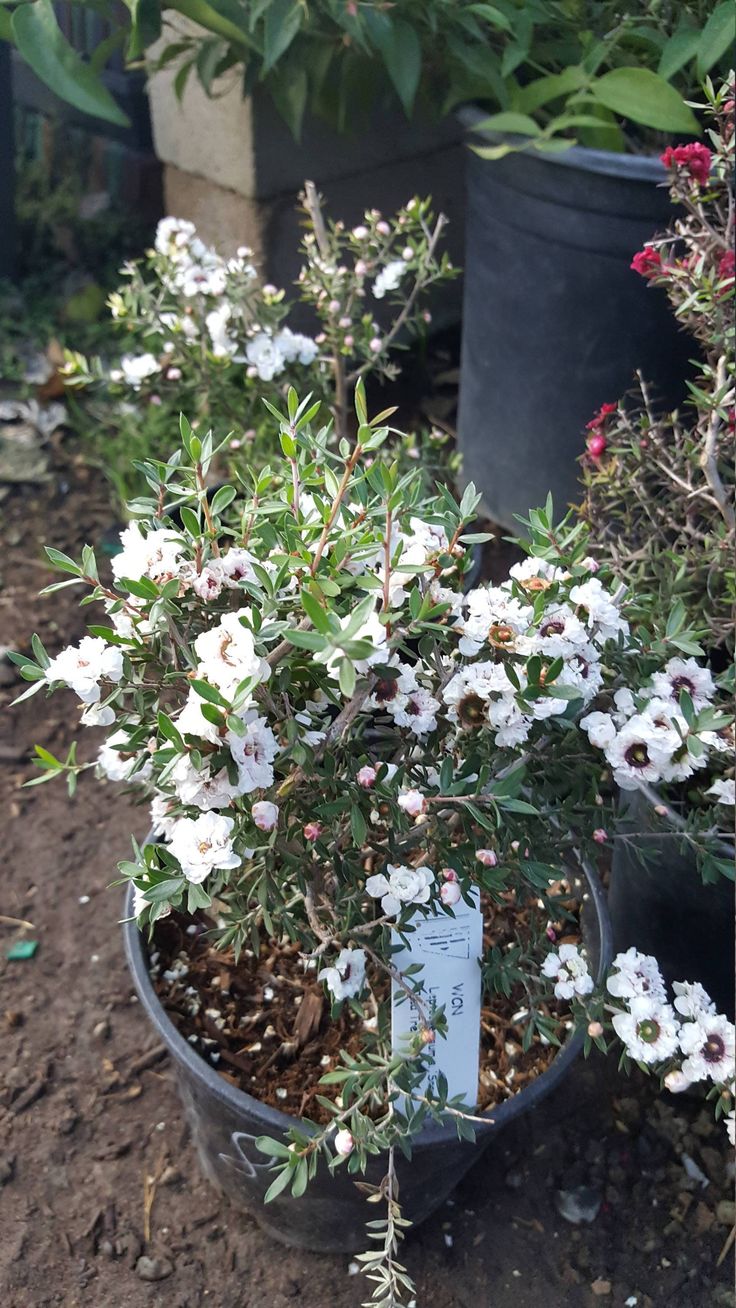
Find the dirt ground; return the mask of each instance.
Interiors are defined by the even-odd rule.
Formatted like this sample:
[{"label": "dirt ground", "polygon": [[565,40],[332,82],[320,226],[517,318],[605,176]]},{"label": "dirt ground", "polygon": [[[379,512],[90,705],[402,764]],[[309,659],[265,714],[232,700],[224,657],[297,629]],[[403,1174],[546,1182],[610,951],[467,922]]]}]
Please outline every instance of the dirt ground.
[{"label": "dirt ground", "polygon": [[[118,859],[127,856],[130,832],[145,833],[145,816],[114,790],[85,777],[72,803],[58,783],[23,790],[35,741],[59,752],[72,737],[76,713],[73,696],[36,697],[12,711],[5,709],[20,687],[10,663],[0,661],[0,702],[3,708],[0,750],[4,867],[0,928],[0,1287],[4,1308],[302,1308],[356,1308],[367,1296],[367,1284],[349,1272],[347,1256],[317,1256],[273,1246],[252,1220],[237,1213],[199,1176],[168,1063],[145,1057],[156,1044],[133,995],[116,920],[119,900],[108,888]],[[620,1081],[613,1066],[600,1061],[579,1066],[558,1093],[492,1145],[446,1207],[411,1238],[405,1256],[418,1285],[418,1308],[625,1308],[698,1308],[732,1304],[733,1171],[724,1133],[697,1101],[658,1097],[643,1079]],[[38,601],[36,591],[49,580],[42,561],[43,540],[76,555],[85,541],[98,544],[112,517],[104,491],[84,468],[59,455],[49,484],[15,490],[0,507],[4,515],[0,597],[0,644],[23,650],[35,628],[52,652],[83,632],[73,589]],[[26,936],[39,942],[32,959],[9,961],[8,946]],[[592,1221],[575,1225],[560,1212],[583,1208]],[[23,933],[6,918],[28,918],[34,927]],[[86,733],[86,757],[96,742]]]}]

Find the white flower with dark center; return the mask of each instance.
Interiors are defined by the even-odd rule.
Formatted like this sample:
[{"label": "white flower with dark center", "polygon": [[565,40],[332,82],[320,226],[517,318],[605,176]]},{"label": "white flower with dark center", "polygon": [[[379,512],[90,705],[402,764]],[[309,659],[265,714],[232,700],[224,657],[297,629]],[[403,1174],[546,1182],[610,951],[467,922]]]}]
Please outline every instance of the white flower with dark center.
[{"label": "white flower with dark center", "polygon": [[183,264],[176,276],[176,284],[183,295],[188,298],[201,295],[218,297],[224,293],[227,279],[224,265],[215,252],[204,247],[196,253],[200,256],[196,261]]},{"label": "white flower with dark center", "polygon": [[229,730],[227,739],[231,754],[237,764],[239,773],[239,791],[247,794],[260,789],[266,789],[273,784],[274,775],[272,764],[279,750],[278,742],[265,717],[258,716],[253,710],[244,715],[245,730],[241,735]]},{"label": "white flower with dark center", "polygon": [[150,777],[152,769],[150,756],[135,749],[131,749],[129,734],[123,730],[118,730],[112,734],[99,750],[97,764],[108,780],[119,782],[129,780],[136,783],[141,783]]},{"label": "white flower with dark center", "polygon": [[612,1019],[613,1028],[624,1044],[629,1055],[638,1062],[650,1065],[669,1059],[678,1050],[678,1025],[672,1008],[668,1005],[647,997],[638,997],[631,1000],[628,1012],[617,1012]]},{"label": "white flower with dark center", "polygon": [[89,705],[97,703],[101,696],[99,681],[103,678],[117,684],[123,675],[123,655],[119,647],[108,645],[102,637],[84,636],[77,646],[68,646],[50,661],[44,672],[45,679],[51,684],[62,683],[73,689],[82,702]]},{"label": "white flower with dark center", "polygon": [[730,1084],[736,1075],[735,1054],[735,1027],[723,1015],[701,1012],[691,1021],[683,1024],[680,1034],[680,1046],[685,1058],[682,1067],[683,1073],[693,1081],[709,1079],[718,1084]]},{"label": "white flower with dark center", "polygon": [[629,629],[627,621],[622,618],[618,607],[613,601],[612,597],[597,578],[590,579],[571,588],[569,597],[570,603],[577,609],[585,624],[591,631],[595,639],[605,642],[618,639],[619,634],[628,635]]},{"label": "white flower with dark center", "polygon": [[614,996],[626,1001],[638,997],[645,997],[661,1003],[666,997],[666,988],[656,958],[640,953],[632,946],[626,952],[618,954],[613,960],[612,971],[607,980],[607,989]]},{"label": "white flower with dark center", "polygon": [[549,589],[552,584],[565,579],[570,575],[562,569],[549,563],[545,560],[534,556],[530,556],[510,567],[508,576],[519,584],[523,590],[531,594]]},{"label": "white flower with dark center", "polygon": [[177,860],[186,879],[194,883],[201,883],[215,869],[227,870],[240,866],[242,858],[234,851],[232,843],[233,820],[214,812],[207,812],[196,819],[180,818],[174,823],[169,842],[169,850]]},{"label": "white flower with dark center", "polygon": [[260,380],[269,381],[280,374],[284,369],[286,361],[282,352],[268,333],[261,332],[248,342],[246,349],[246,357],[249,364],[254,368]]},{"label": "white flower with dark center", "polygon": [[580,719],[580,726],[587,734],[590,742],[595,748],[604,749],[612,743],[616,736],[616,727],[611,714],[596,711]]},{"label": "white flower with dark center", "polygon": [[396,260],[388,263],[379,272],[373,284],[373,294],[376,299],[383,299],[387,293],[397,289],[406,271],[406,263],[402,260]]},{"label": "white flower with dark center", "polygon": [[276,347],[286,361],[291,363],[296,362],[307,367],[313,363],[319,352],[319,348],[315,340],[306,335],[294,332],[287,327],[283,327],[277,334],[274,341]]},{"label": "white flower with dark center", "polygon": [[135,390],[139,390],[143,381],[160,371],[160,364],[154,355],[148,352],[138,356],[132,355],[124,355],[120,360],[119,368],[111,370],[110,379],[115,382],[123,381]]},{"label": "white flower with dark center", "polygon": [[615,782],[624,790],[635,790],[641,782],[658,782],[671,765],[673,756],[682,746],[681,740],[674,728],[658,726],[647,714],[636,714],[620,730],[605,751],[606,757],[613,770]]},{"label": "white flower with dark center", "polygon": [[714,781],[705,793],[714,797],[717,803],[725,806],[729,806],[733,807],[736,803],[736,781],[733,779],[725,779],[721,778]]},{"label": "white flower with dark center", "polygon": [[555,979],[554,994],[558,999],[569,1000],[576,996],[583,996],[591,993],[594,988],[594,982],[589,972],[586,960],[576,946],[569,944],[562,944],[558,951],[547,954],[541,968],[542,974],[546,977]]},{"label": "white flower with dark center", "polygon": [[588,632],[579,618],[566,603],[552,607],[543,614],[535,633],[535,649],[552,657],[564,657],[571,653],[571,647],[580,646],[588,646],[589,642]]},{"label": "white flower with dark center", "polygon": [[479,662],[464,668],[452,677],[442,692],[442,697],[448,708],[448,717],[463,727],[470,729],[484,725],[488,720],[489,705],[491,701],[513,701],[515,691],[502,666],[489,662]]},{"label": "white flower with dark center", "polygon": [[695,1018],[703,1014],[711,1014],[716,1012],[715,1005],[701,984],[697,982],[675,982],[672,987],[675,994],[674,1007],[679,1014],[688,1018]]},{"label": "white flower with dark center", "polygon": [[318,980],[324,981],[333,997],[337,1001],[358,996],[362,991],[365,981],[366,953],[361,949],[344,948],[339,953],[333,965],[323,968],[318,974]]},{"label": "white flower with dark center", "polygon": [[[221,555],[216,561],[218,572],[222,577],[224,585],[231,589],[237,589],[241,581],[251,581],[256,580],[256,575],[253,567],[254,557],[249,551],[241,547],[231,547],[226,553]],[[268,572],[268,563],[265,568]]]},{"label": "white flower with dark center", "polygon": [[242,624],[241,618],[250,618],[250,611],[248,608],[225,614],[218,625],[199,635],[194,642],[195,651],[200,661],[198,673],[213,685],[219,688],[226,697],[233,697],[240,682],[251,677],[264,682],[270,674],[269,664],[256,653],[252,630]]},{"label": "white flower with dark center", "polygon": [[178,575],[181,568],[181,557],[184,546],[182,540],[168,528],[158,528],[144,533],[139,523],[133,521],[119,536],[123,549],[111,558],[111,569],[116,580],[125,579],[138,580],[146,576],[155,582],[162,582]]},{"label": "white flower with dark center", "polygon": [[697,713],[710,704],[716,692],[715,684],[709,670],[691,657],[686,659],[674,658],[668,661],[663,670],[655,673],[651,682],[653,695],[665,700],[671,700],[678,705],[681,692],[686,691],[690,696]]},{"label": "white flower with dark center", "polygon": [[402,696],[389,707],[389,711],[397,725],[408,729],[418,736],[423,736],[435,730],[437,726],[436,714],[440,707],[439,703],[424,687],[419,687]]},{"label": "white flower with dark center", "polygon": [[378,874],[368,877],[366,881],[366,891],[370,896],[381,899],[381,907],[384,914],[391,916],[398,914],[403,907],[412,904],[424,904],[430,899],[430,887],[434,879],[434,874],[428,866],[413,867],[388,864],[385,874]]},{"label": "white flower with dark center", "polygon": [[203,811],[228,807],[232,799],[238,796],[241,792],[240,788],[231,784],[226,769],[222,768],[214,775],[208,766],[199,771],[192,764],[189,755],[185,754],[180,757],[172,770],[170,777],[180,803],[185,806],[194,807]]}]

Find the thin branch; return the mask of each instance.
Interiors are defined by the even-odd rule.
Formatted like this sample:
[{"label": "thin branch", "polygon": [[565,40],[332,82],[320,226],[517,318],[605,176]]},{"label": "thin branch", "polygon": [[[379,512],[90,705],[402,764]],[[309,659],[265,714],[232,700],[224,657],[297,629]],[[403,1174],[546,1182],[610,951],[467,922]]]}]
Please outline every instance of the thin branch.
[{"label": "thin branch", "polygon": [[[716,407],[714,406],[707,429],[704,447],[700,457],[700,464],[729,531],[736,529],[736,518],[733,505],[728,498],[718,470],[717,459],[717,439],[722,424]],[[723,354],[718,361],[716,376],[716,394],[720,393],[726,382],[726,358]]]}]

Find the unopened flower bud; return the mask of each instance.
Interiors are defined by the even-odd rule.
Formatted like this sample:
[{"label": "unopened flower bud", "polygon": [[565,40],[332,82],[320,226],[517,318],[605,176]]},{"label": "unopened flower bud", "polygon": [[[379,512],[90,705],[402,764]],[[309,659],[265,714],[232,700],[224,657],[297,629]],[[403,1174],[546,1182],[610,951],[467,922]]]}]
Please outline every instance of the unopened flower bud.
[{"label": "unopened flower bud", "polygon": [[601,1023],[597,1021],[591,1021],[587,1028],[587,1034],[593,1039],[597,1039],[603,1035],[603,1027]]},{"label": "unopened flower bud", "polygon": [[358,240],[364,240],[368,234],[368,229],[363,225],[359,225],[354,228],[352,232],[353,237]]},{"label": "unopened flower bud", "polygon": [[668,808],[664,805],[659,804],[654,807],[654,811],[658,816],[663,818],[668,816]]},{"label": "unopened flower bud", "polygon": [[427,1046],[433,1044],[436,1038],[436,1033],[432,1028],[424,1027],[419,1031],[420,1040],[422,1045]]},{"label": "unopened flower bud", "polygon": [[382,345],[382,341],[377,337],[373,337],[369,343],[369,347],[372,352],[377,353],[381,351]]},{"label": "unopened flower bud", "polygon": [[346,1157],[353,1151],[355,1142],[351,1132],[346,1129],[340,1129],[336,1134],[334,1142],[335,1151],[339,1156]]},{"label": "unopened flower bud", "polygon": [[666,1075],[664,1079],[664,1085],[672,1094],[680,1093],[687,1089],[691,1084],[690,1080],[683,1071],[679,1069],[675,1069]]},{"label": "unopened flower bud", "polygon": [[377,774],[376,768],[370,765],[365,765],[359,769],[356,778],[359,785],[367,790],[375,784]]},{"label": "unopened flower bud", "polygon": [[453,868],[447,867],[442,869],[441,875],[446,882],[457,882],[458,878],[456,872]]},{"label": "unopened flower bud", "polygon": [[589,439],[587,443],[588,451],[592,458],[597,459],[601,457],[607,448],[607,442],[604,436],[600,433],[594,433]]},{"label": "unopened flower bud", "polygon": [[321,823],[313,821],[306,824],[303,829],[304,838],[308,841],[316,841],[319,837],[322,831]]},{"label": "unopened flower bud", "polygon": [[258,829],[268,832],[273,830],[277,826],[279,810],[277,805],[269,801],[258,801],[252,805],[251,812],[254,823]]},{"label": "unopened flower bud", "polygon": [[608,838],[608,834],[605,829],[601,828],[593,830],[592,837],[596,843],[605,844]]},{"label": "unopened flower bud", "polygon": [[440,890],[440,898],[443,905],[450,907],[457,903],[461,897],[461,891],[459,886],[456,881],[446,881],[442,886]]},{"label": "unopened flower bud", "polygon": [[476,859],[484,866],[489,867],[493,867],[497,866],[498,860],[496,853],[490,849],[477,849],[475,855]]}]

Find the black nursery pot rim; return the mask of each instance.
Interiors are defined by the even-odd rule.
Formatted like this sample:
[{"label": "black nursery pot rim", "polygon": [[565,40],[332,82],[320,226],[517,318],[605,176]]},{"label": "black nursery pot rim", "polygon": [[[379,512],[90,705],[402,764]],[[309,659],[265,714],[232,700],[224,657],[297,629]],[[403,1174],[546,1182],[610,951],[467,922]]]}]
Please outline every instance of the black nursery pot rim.
[{"label": "black nursery pot rim", "polygon": [[[655,184],[667,181],[667,172],[658,155],[608,151],[573,144],[569,149],[555,153],[537,152],[533,150],[524,150],[524,157],[550,164],[631,180],[648,181]],[[481,136],[488,141],[500,142],[506,140],[520,143],[530,139],[509,133],[503,133],[482,129],[481,124],[491,115],[476,105],[469,104],[457,110],[457,115],[468,132]]]},{"label": "black nursery pot rim", "polygon": [[[274,1108],[228,1082],[198,1054],[180,1033],[166,1012],[151,982],[142,933],[133,918],[133,884],[125,891],[123,931],[126,956],[136,991],[149,1019],[174,1059],[185,1065],[188,1074],[232,1111],[237,1113],[257,1111],[266,1128],[282,1136],[297,1124],[307,1134],[316,1134],[321,1128],[307,1119],[298,1118]],[[484,1123],[475,1122],[476,1135],[482,1136],[496,1130],[524,1109],[532,1106],[557,1084],[580,1053],[584,1042],[583,1032],[579,1031],[568,1038],[548,1068],[531,1084],[495,1108],[482,1111],[478,1116],[486,1119]],[[582,868],[594,910],[599,938],[599,957],[596,980],[600,981],[613,955],[613,940],[605,893],[596,872],[587,865]],[[414,1143],[414,1148],[443,1144],[458,1138],[453,1123],[443,1126],[429,1122]]]}]

